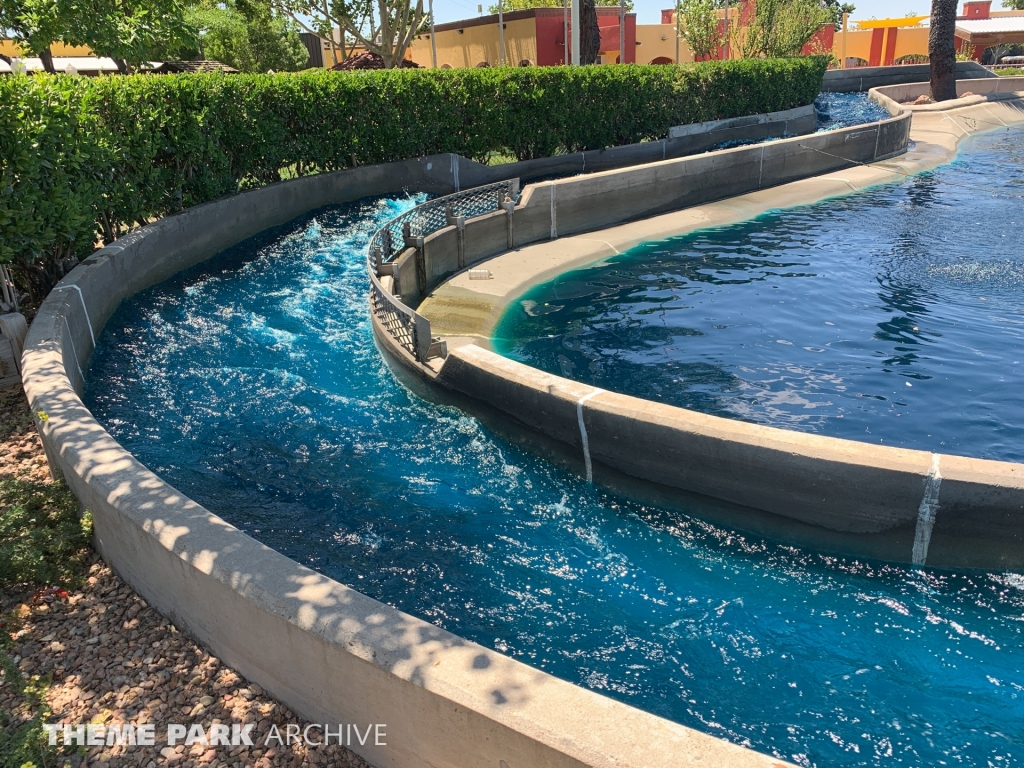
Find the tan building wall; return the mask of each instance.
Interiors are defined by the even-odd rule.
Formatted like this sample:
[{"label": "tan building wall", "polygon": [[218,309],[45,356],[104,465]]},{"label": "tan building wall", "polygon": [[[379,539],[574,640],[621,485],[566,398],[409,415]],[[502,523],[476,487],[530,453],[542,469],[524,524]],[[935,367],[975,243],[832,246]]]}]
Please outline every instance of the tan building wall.
[{"label": "tan building wall", "polygon": [[[637,64],[649,64],[658,59],[668,59],[670,63],[675,61],[676,55],[676,45],[674,33],[674,26],[670,24],[653,24],[643,25],[637,24],[636,29],[637,44],[636,59]],[[693,56],[685,42],[679,41],[679,54],[681,62],[693,62]]]},{"label": "tan building wall", "polygon": [[[850,29],[845,33],[846,39],[845,50],[843,44],[844,32],[836,32],[832,53],[841,61],[845,52],[846,59],[857,58],[870,63],[872,40],[875,30],[869,29]],[[893,60],[897,61],[903,57],[914,54],[927,56],[929,28],[925,27],[900,27],[896,34]],[[896,28],[884,28],[881,46],[882,59],[888,49],[890,36]]]},{"label": "tan building wall", "polygon": [[[453,68],[474,67],[483,62],[496,67],[499,62],[499,45],[494,25],[486,24],[436,32],[437,67],[449,66]],[[504,36],[505,60],[507,65],[515,65],[524,60],[537,64],[537,38],[535,20],[530,18],[505,22]],[[420,65],[430,67],[432,63],[431,36],[427,34],[413,41],[407,56]]]},{"label": "tan building wall", "polygon": [[[86,46],[71,46],[58,42],[51,45],[51,53],[56,57],[72,57],[89,56],[93,55],[91,49]],[[11,40],[3,38],[0,42],[0,54],[10,57],[19,57],[27,55]]]}]

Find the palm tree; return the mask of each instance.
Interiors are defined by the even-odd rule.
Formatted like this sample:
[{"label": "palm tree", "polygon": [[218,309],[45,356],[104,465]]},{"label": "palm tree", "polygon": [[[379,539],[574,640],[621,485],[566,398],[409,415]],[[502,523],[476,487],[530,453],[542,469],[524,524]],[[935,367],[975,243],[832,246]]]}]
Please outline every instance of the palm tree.
[{"label": "palm tree", "polygon": [[930,82],[932,99],[937,102],[957,98],[955,72],[956,62],[955,39],[955,25],[958,0],[932,0],[929,40]]},{"label": "palm tree", "polygon": [[597,16],[595,0],[581,0],[580,9],[580,63],[586,65],[595,63],[600,49],[600,31]]}]

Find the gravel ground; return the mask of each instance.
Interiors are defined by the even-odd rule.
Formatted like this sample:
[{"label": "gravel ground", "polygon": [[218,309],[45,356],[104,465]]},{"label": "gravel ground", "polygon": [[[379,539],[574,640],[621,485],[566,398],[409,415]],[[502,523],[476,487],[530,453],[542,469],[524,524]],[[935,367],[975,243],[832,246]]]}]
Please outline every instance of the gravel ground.
[{"label": "gravel ground", "polygon": [[[287,708],[217,660],[147,604],[93,553],[83,587],[70,591],[46,590],[15,594],[0,591],[0,614],[15,614],[12,657],[22,675],[51,681],[44,699],[52,711],[49,723],[156,724],[156,746],[88,747],[60,763],[99,768],[122,766],[258,766],[340,766],[344,768],[369,768],[367,763],[344,747],[263,746],[274,724],[283,736],[287,724],[307,725]],[[0,474],[40,483],[52,482],[21,390],[0,392]],[[166,725],[200,723],[207,731],[211,724],[254,723],[251,747],[166,746]],[[15,720],[29,720],[35,714],[27,700],[18,694],[7,678],[0,676],[0,711],[12,714]]]}]

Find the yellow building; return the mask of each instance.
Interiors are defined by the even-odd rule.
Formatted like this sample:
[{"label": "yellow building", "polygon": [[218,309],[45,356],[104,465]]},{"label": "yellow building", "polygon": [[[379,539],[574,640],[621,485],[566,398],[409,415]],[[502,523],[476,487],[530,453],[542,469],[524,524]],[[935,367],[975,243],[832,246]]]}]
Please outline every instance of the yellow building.
[{"label": "yellow building", "polygon": [[[844,67],[887,65],[928,62],[929,16],[910,17],[853,22],[850,28],[836,33],[832,52]],[[955,37],[957,51],[980,62],[987,47],[1024,42],[1024,11],[1004,11],[990,12],[991,0],[969,0],[964,5],[964,14],[957,19]]]},{"label": "yellow building", "polygon": [[[438,25],[434,28],[434,40],[429,33],[414,41],[407,56],[420,65],[431,66],[433,59],[432,43],[436,46],[437,66],[444,68],[496,66],[502,62],[499,39],[503,36],[505,65],[557,65],[566,63],[568,51],[565,37],[572,37],[568,25],[568,14],[564,8],[547,7],[510,12],[503,15],[503,28],[499,37],[498,17],[491,15]],[[622,58],[620,51],[620,10],[612,7],[598,7],[597,12],[600,31],[599,63],[615,63]],[[634,13],[625,13],[625,63],[633,63],[637,54],[637,28]]]},{"label": "yellow building", "polygon": [[[86,46],[71,46],[60,42],[56,42],[51,45],[51,52],[54,57],[80,57],[93,55],[91,49]],[[13,58],[16,57],[22,57],[27,54],[20,49],[14,41],[7,39],[2,39],[0,42],[0,54]]]}]

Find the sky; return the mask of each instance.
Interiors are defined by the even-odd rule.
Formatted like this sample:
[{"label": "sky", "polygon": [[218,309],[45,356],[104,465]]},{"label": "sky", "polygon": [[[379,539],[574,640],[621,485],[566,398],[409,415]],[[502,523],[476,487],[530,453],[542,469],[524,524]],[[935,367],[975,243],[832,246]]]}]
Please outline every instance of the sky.
[{"label": "sky", "polygon": [[[843,0],[855,4],[856,8],[850,19],[854,21],[875,18],[902,17],[911,14],[924,15],[930,12],[930,0]],[[494,0],[434,0],[434,8],[438,23],[454,21],[478,16],[477,5],[482,4],[485,11]],[[634,0],[634,6],[639,24],[654,24],[660,22],[660,12],[662,8],[671,8],[674,0]],[[1001,0],[993,0],[993,11],[1001,8]]]}]

